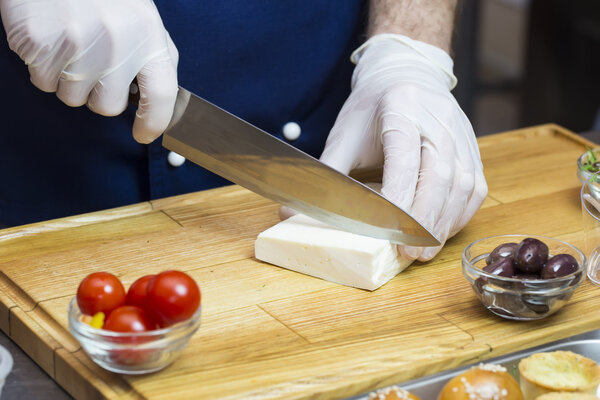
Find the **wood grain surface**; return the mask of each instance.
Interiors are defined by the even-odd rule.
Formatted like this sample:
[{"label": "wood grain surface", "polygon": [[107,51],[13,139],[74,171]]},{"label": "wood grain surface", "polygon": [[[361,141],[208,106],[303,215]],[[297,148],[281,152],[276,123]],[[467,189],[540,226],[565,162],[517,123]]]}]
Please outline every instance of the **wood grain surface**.
[{"label": "wood grain surface", "polygon": [[[278,222],[278,205],[236,185],[109,210],[30,225],[0,230],[0,327],[51,376],[76,398],[175,399],[260,399],[343,398],[399,382],[600,328],[600,289],[586,281],[561,312],[539,322],[518,322],[503,320],[484,309],[461,274],[461,250],[473,240],[489,235],[515,233],[552,236],[583,247],[576,159],[591,143],[556,125],[544,125],[480,138],[479,143],[490,195],[467,227],[452,239],[432,262],[416,263],[374,293],[342,286],[263,263],[254,258],[253,243],[258,233]],[[93,271],[109,271],[120,277],[126,286],[140,276],[174,268],[189,272],[199,283],[203,294],[202,326],[178,360],[160,373],[134,377],[110,373],[93,364],[67,330],[67,306],[82,278]]]}]

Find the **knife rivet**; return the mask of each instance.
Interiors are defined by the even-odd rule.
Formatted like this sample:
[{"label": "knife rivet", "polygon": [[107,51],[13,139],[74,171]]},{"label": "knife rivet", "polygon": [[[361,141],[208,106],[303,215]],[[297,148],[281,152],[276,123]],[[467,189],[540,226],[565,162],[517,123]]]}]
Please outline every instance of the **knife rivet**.
[{"label": "knife rivet", "polygon": [[284,138],[289,141],[293,141],[299,138],[299,137],[301,133],[301,127],[295,122],[288,122],[283,126],[282,130]]},{"label": "knife rivet", "polygon": [[177,153],[170,151],[167,158],[169,164],[174,167],[178,167],[182,165],[186,160],[185,157],[182,156]]}]

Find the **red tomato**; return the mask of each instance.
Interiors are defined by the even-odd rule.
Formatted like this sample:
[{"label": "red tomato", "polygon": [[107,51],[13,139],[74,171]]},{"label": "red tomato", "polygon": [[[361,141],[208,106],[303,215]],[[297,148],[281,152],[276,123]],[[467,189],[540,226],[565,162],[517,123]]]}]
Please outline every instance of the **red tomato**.
[{"label": "red tomato", "polygon": [[124,287],[118,278],[111,274],[106,272],[97,272],[89,275],[83,279],[78,288],[77,293],[77,303],[82,313],[89,315],[93,315],[99,312],[103,312],[106,316],[113,310],[118,307],[125,304],[126,296]]},{"label": "red tomato", "polygon": [[126,299],[126,305],[132,305],[144,308],[146,307],[145,302],[146,300],[147,288],[149,281],[153,279],[157,275],[146,275],[134,281],[127,292]]},{"label": "red tomato", "polygon": [[200,290],[194,279],[185,273],[178,271],[166,271],[159,274],[149,282],[147,289],[146,309],[150,312],[155,321],[162,327],[165,327],[190,318],[196,311],[200,305],[201,295]]},{"label": "red tomato", "polygon": [[154,329],[156,325],[148,313],[141,308],[136,306],[124,305],[113,310],[108,317],[103,325],[103,329],[119,332],[142,332]]},{"label": "red tomato", "polygon": [[[156,324],[145,310],[135,306],[126,305],[113,310],[104,324],[103,329],[119,332],[130,333],[144,332],[155,328]],[[120,345],[131,345],[131,347],[125,348],[120,348],[109,350],[109,354],[112,361],[118,364],[131,365],[138,365],[147,361],[150,357],[152,353],[152,349],[145,349],[136,347],[136,345],[151,340],[149,337],[124,336],[122,337],[116,337],[109,340]]]}]

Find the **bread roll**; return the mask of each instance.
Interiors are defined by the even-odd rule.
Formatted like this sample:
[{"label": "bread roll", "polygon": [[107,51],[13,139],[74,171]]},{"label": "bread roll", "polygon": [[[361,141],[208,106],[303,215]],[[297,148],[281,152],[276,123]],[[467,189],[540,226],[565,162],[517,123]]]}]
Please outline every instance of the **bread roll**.
[{"label": "bread roll", "polygon": [[524,400],[516,380],[502,366],[490,364],[481,364],[456,376],[446,383],[439,395],[438,400]]},{"label": "bread roll", "polygon": [[594,395],[586,393],[582,393],[556,392],[551,392],[553,393],[548,393],[540,396],[535,399],[538,400],[598,400],[598,398]]},{"label": "bread roll", "polygon": [[375,392],[369,394],[369,400],[420,400],[419,397],[403,389],[396,386],[380,389]]},{"label": "bread roll", "polygon": [[523,394],[526,400],[533,400],[546,393],[555,392],[586,393],[594,395],[600,382],[600,367],[592,360],[570,351],[557,351],[553,352],[537,353],[523,359],[519,362],[520,383]]}]

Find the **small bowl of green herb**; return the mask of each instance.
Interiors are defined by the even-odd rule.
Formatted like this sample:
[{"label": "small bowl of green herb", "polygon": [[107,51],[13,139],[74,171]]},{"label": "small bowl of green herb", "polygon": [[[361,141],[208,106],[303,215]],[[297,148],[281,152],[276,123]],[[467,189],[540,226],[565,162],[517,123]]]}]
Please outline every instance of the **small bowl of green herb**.
[{"label": "small bowl of green herb", "polygon": [[600,172],[600,148],[590,148],[588,147],[585,153],[582,154],[578,159],[577,164],[578,168],[577,172],[579,180],[584,184],[593,174]]}]

